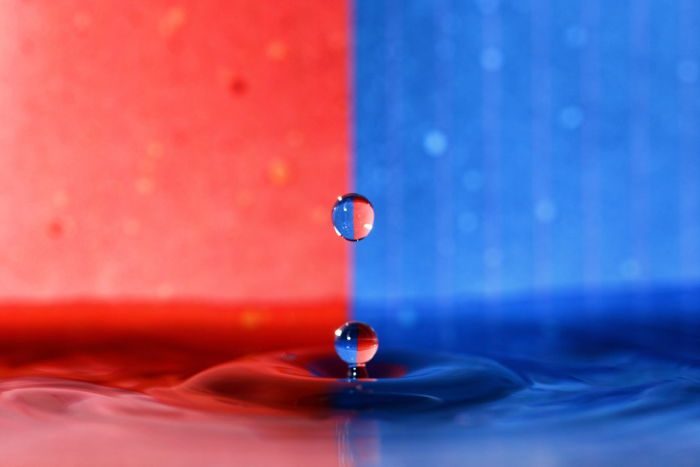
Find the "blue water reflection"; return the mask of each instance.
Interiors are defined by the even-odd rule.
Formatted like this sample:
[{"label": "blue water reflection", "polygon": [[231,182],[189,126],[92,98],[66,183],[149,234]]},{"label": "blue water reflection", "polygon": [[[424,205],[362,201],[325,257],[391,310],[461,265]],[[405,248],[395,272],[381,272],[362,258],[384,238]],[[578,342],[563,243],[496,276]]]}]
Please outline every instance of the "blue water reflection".
[{"label": "blue water reflection", "polygon": [[678,289],[658,290],[640,297],[638,291],[591,295],[574,294],[513,300],[465,303],[455,306],[447,317],[452,325],[448,335],[429,323],[430,312],[414,304],[417,319],[409,325],[398,326],[390,310],[372,306],[358,310],[375,317],[374,324],[382,341],[396,345],[410,338],[414,349],[442,349],[457,353],[470,353],[494,359],[519,375],[528,384],[506,397],[445,412],[407,416],[396,420],[374,419],[374,430],[379,434],[380,465],[575,465],[698,465],[700,452],[697,436],[700,430],[700,290]]}]

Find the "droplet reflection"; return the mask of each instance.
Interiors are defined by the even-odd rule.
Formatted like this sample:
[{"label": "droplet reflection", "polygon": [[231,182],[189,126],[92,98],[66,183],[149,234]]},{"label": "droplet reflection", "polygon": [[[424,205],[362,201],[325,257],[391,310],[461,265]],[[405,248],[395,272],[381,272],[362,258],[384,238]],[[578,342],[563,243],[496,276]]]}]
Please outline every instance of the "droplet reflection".
[{"label": "droplet reflection", "polygon": [[366,363],[372,359],[378,350],[378,339],[375,332],[369,325],[359,322],[352,321],[344,324],[335,331],[335,349],[339,357],[348,364],[348,379],[367,378]]},{"label": "droplet reflection", "polygon": [[350,241],[358,241],[366,237],[372,231],[374,220],[374,211],[372,206],[368,199],[361,195],[354,193],[350,193],[338,198],[332,209],[332,219],[335,230],[338,236]]}]

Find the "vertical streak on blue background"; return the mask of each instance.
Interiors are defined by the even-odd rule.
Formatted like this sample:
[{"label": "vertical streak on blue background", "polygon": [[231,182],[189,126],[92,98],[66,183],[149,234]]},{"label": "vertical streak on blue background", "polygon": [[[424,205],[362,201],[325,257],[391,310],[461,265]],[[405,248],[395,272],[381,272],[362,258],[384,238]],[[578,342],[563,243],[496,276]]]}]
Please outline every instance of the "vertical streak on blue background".
[{"label": "vertical streak on blue background", "polygon": [[[679,267],[682,277],[697,280],[700,276],[700,230],[698,220],[700,216],[700,140],[698,129],[700,125],[700,110],[697,103],[700,98],[698,88],[700,48],[698,44],[700,37],[700,10],[696,0],[680,0],[678,11],[678,36],[679,43],[676,70],[679,81],[677,130],[679,134],[678,148],[680,155],[678,181],[679,190],[676,199],[667,203],[671,206],[678,206],[677,222],[673,223],[669,220],[669,225],[675,225],[678,230],[678,241]],[[686,294],[682,297],[683,319],[686,326],[693,327],[693,315],[697,313],[697,303],[692,294]]]},{"label": "vertical streak on blue background", "polygon": [[647,280],[649,273],[649,264],[647,255],[649,215],[648,211],[649,203],[649,106],[649,66],[650,62],[649,51],[649,0],[637,0],[629,5],[630,30],[629,35],[630,84],[629,88],[630,110],[629,130],[630,134],[630,170],[634,183],[630,185],[629,193],[632,236],[632,257],[622,270],[630,279]]},{"label": "vertical streak on blue background", "polygon": [[582,106],[587,119],[582,130],[581,150],[583,157],[581,176],[582,197],[584,258],[582,284],[585,289],[592,290],[600,283],[600,249],[601,235],[600,206],[600,170],[599,133],[600,118],[599,109],[601,104],[600,87],[600,26],[599,21],[600,9],[599,0],[589,0],[583,3],[582,12],[582,31],[586,31],[587,46],[582,54],[581,72],[582,78]]},{"label": "vertical streak on blue background", "polygon": [[629,1],[620,2],[605,2],[605,14],[601,15],[600,43],[606,46],[601,48],[601,90],[603,97],[600,102],[600,111],[604,122],[600,128],[599,148],[600,160],[604,167],[600,187],[603,200],[601,204],[601,225],[605,226],[605,231],[615,234],[603,236],[601,244],[601,269],[603,283],[622,283],[626,272],[625,267],[629,267],[632,254],[632,232],[629,213],[632,180],[628,154],[629,144],[627,124],[630,120],[629,100],[627,91],[631,84],[627,56],[629,20]]},{"label": "vertical streak on blue background", "polygon": [[597,329],[596,323],[600,322],[596,311],[601,307],[594,290],[601,285],[601,248],[602,234],[601,213],[601,153],[599,145],[601,95],[601,78],[600,47],[601,27],[600,20],[601,8],[599,0],[591,0],[583,3],[580,13],[581,17],[581,31],[585,31],[586,46],[581,54],[581,99],[583,112],[586,119],[582,129],[581,140],[582,163],[581,170],[581,205],[583,220],[583,251],[584,255],[582,269],[581,286],[583,290],[585,318],[592,329]]},{"label": "vertical streak on blue background", "polygon": [[[586,123],[586,117],[581,104],[581,56],[584,44],[579,36],[588,37],[580,24],[580,10],[576,3],[564,2],[552,2],[552,15],[553,19],[551,40],[552,60],[552,68],[557,71],[552,78],[554,114],[555,118],[553,136],[553,154],[551,166],[551,174],[554,212],[549,221],[553,225],[552,246],[552,255],[557,258],[566,258],[566,262],[560,260],[553,262],[553,274],[559,286],[571,289],[581,283],[583,268],[583,211],[580,174],[584,160],[581,145],[582,128]],[[539,221],[545,220],[539,217]]]},{"label": "vertical streak on blue background", "polygon": [[482,50],[481,59],[483,72],[482,89],[483,100],[482,105],[483,156],[484,197],[483,218],[485,280],[484,289],[488,295],[495,295],[501,286],[501,269],[503,252],[499,241],[501,216],[500,203],[500,191],[501,123],[500,119],[501,93],[501,69],[503,59],[500,32],[500,8],[490,6],[496,2],[483,2]]},{"label": "vertical streak on blue background", "polygon": [[452,33],[449,38],[454,54],[450,59],[450,109],[452,116],[448,130],[450,141],[450,154],[454,176],[454,191],[453,232],[457,240],[454,264],[454,286],[457,297],[481,295],[484,289],[484,246],[483,225],[485,221],[484,200],[484,179],[482,155],[483,139],[481,112],[483,97],[481,93],[482,77],[480,58],[482,47],[480,39],[482,26],[481,16],[472,2],[453,1],[451,5],[452,13]]},{"label": "vertical streak on blue background", "polygon": [[630,299],[637,311],[638,318],[645,319],[651,309],[650,303],[644,292],[649,276],[649,267],[648,248],[649,234],[648,230],[650,218],[649,213],[649,145],[650,132],[649,123],[649,79],[650,54],[649,45],[649,0],[638,0],[629,5],[630,25],[628,55],[631,82],[629,88],[630,111],[629,132],[630,146],[629,150],[630,166],[632,182],[629,195],[630,204],[631,242],[632,255],[630,260],[622,268],[621,273],[629,280],[637,283],[634,296]]},{"label": "vertical streak on blue background", "polygon": [[[532,84],[533,115],[532,119],[533,185],[533,196],[535,203],[535,211],[539,208],[548,220],[553,214],[554,205],[552,200],[550,167],[552,152],[552,137],[551,133],[552,115],[552,99],[550,43],[550,9],[549,0],[534,0],[531,14],[533,43]],[[534,286],[536,290],[544,290],[551,285],[551,222],[536,221],[532,223],[534,227],[533,241],[534,257]]]},{"label": "vertical streak on blue background", "polygon": [[[384,85],[387,93],[386,104],[388,111],[387,121],[388,132],[384,135],[388,148],[387,177],[385,183],[386,192],[379,200],[385,202],[388,221],[386,225],[388,242],[384,243],[384,253],[376,258],[386,257],[388,264],[388,300],[384,321],[391,321],[391,313],[400,306],[403,293],[401,281],[404,271],[404,254],[402,241],[402,231],[404,227],[404,188],[402,183],[393,183],[392,180],[401,180],[403,169],[403,158],[401,140],[395,136],[403,132],[403,122],[404,106],[402,101],[403,83],[400,67],[403,53],[402,44],[401,9],[397,7],[394,1],[386,1],[387,7],[383,19],[387,32],[383,48],[370,43],[369,48],[385,49],[386,53],[384,60],[386,68]],[[373,110],[375,106],[373,102],[367,102]],[[376,212],[375,218],[383,213]],[[389,340],[394,337],[389,335]]]},{"label": "vertical streak on blue background", "polygon": [[452,347],[466,332],[456,326],[464,316],[473,316],[485,326],[505,320],[506,307],[488,305],[512,297],[517,300],[540,294],[542,299],[522,316],[559,311],[555,294],[579,293],[594,311],[610,312],[596,302],[598,294],[623,290],[645,298],[645,288],[700,281],[700,95],[697,89],[700,72],[700,8],[694,0],[668,3],[662,0],[585,1],[439,0],[430,3],[419,0],[354,0],[354,109],[355,189],[372,200],[376,210],[375,228],[368,238],[354,246],[353,315],[376,325],[384,340],[397,342],[406,334],[418,345]]},{"label": "vertical streak on blue background", "polygon": [[533,61],[531,7],[525,4],[502,4],[500,17],[509,17],[508,29],[502,28],[499,39],[503,60],[500,70],[499,115],[497,127],[499,144],[498,165],[498,212],[499,248],[501,252],[500,281],[518,291],[533,290],[533,268],[533,223],[536,213],[532,206],[538,205],[533,196],[532,181],[538,169],[533,166],[533,124],[532,71]]},{"label": "vertical streak on blue background", "polygon": [[[440,157],[444,156],[445,145],[435,140],[435,100],[440,89],[436,80],[437,55],[435,50],[436,26],[434,18],[434,2],[413,2],[408,4],[403,3],[406,16],[402,16],[403,32],[402,39],[407,51],[403,58],[401,70],[405,81],[401,96],[404,103],[403,125],[401,133],[393,136],[402,140],[404,170],[401,177],[406,187],[403,201],[407,212],[402,225],[404,230],[403,247],[406,252],[406,265],[402,279],[402,293],[406,299],[414,302],[429,299],[437,306],[437,281],[441,276],[437,273],[440,261],[435,244],[445,240],[436,236],[438,217],[436,210],[438,203],[435,181]],[[432,327],[430,331],[439,333],[440,327]],[[402,311],[408,310],[409,305],[403,304]]]},{"label": "vertical streak on blue background", "polygon": [[454,203],[452,215],[453,231],[456,239],[454,261],[453,286],[457,297],[470,297],[482,295],[484,288],[484,237],[481,231],[487,214],[484,208],[484,177],[482,163],[483,134],[481,121],[482,95],[482,70],[479,57],[482,49],[480,38],[482,22],[474,3],[454,0],[451,4],[451,35],[445,39],[451,42],[451,50],[455,55],[448,55],[450,75],[448,74],[451,117],[447,131],[454,182]]},{"label": "vertical streak on blue background", "polygon": [[[452,226],[454,225],[453,166],[451,145],[451,109],[448,105],[451,95],[448,80],[452,73],[453,48],[451,4],[447,0],[437,0],[432,19],[434,25],[436,56],[434,75],[436,92],[433,96],[434,102],[434,129],[429,131],[424,142],[428,151],[434,153],[437,165],[433,182],[435,187],[435,210],[436,214],[435,239],[436,254],[438,258],[436,270],[436,294],[438,311],[442,322],[449,322],[452,302],[455,292],[453,279],[455,248]],[[440,326],[440,341],[449,347],[456,339],[454,326]]]},{"label": "vertical streak on blue background", "polygon": [[681,81],[680,88],[679,130],[680,136],[680,186],[679,199],[680,213],[679,217],[681,262],[681,270],[684,276],[697,280],[700,276],[700,230],[698,220],[700,216],[700,136],[700,108],[697,104],[700,97],[698,90],[700,48],[697,43],[700,39],[700,11],[696,0],[681,0],[679,9],[680,35],[680,59],[677,65],[677,72]]},{"label": "vertical streak on blue background", "polygon": [[[532,263],[533,289],[536,293],[547,290],[552,284],[552,222],[555,210],[551,179],[552,137],[552,79],[551,40],[551,9],[550,0],[533,0],[530,16],[532,44],[531,68],[532,122],[531,126],[532,196],[533,205],[527,212],[535,219],[532,223],[532,246],[533,252]],[[553,311],[551,301],[545,298],[536,300],[536,311],[547,336],[553,335]],[[545,347],[548,342],[544,341],[539,344]]]},{"label": "vertical streak on blue background", "polygon": [[648,224],[645,231],[645,248],[648,256],[646,284],[639,284],[648,288],[651,284],[667,284],[674,281],[681,274],[679,244],[680,231],[678,221],[680,212],[678,195],[680,187],[680,134],[678,130],[678,117],[681,105],[678,100],[680,83],[677,72],[679,59],[679,33],[678,2],[661,2],[647,0],[649,6],[646,39],[648,84],[646,125],[648,133],[645,137],[649,147],[646,181],[646,201],[648,213]]}]

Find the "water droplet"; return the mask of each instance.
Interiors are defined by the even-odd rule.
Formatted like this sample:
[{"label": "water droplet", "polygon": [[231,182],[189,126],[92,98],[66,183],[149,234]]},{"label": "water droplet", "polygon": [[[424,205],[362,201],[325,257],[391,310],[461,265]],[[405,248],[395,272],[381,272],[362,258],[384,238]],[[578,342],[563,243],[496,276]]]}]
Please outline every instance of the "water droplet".
[{"label": "water droplet", "polygon": [[332,211],[332,219],[335,230],[338,236],[350,241],[358,241],[366,237],[372,231],[374,220],[374,211],[372,206],[368,199],[361,195],[353,193],[338,197]]},{"label": "water droplet", "polygon": [[368,325],[360,322],[352,321],[344,324],[335,331],[335,349],[339,357],[349,365],[348,378],[353,379],[368,377],[365,364],[373,358],[378,349],[378,340],[375,331]]}]

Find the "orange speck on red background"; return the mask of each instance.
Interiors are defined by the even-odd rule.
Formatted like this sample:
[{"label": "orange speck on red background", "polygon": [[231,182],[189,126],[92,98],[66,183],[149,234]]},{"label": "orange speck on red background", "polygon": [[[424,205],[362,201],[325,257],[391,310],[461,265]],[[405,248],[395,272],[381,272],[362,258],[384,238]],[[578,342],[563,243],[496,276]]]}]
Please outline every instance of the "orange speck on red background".
[{"label": "orange speck on red background", "polygon": [[[326,3],[322,9],[312,0],[277,2],[275,8],[253,0],[222,2],[186,0],[173,4],[162,1],[52,1],[9,2],[0,7],[5,38],[0,45],[0,105],[5,110],[0,117],[2,161],[0,211],[4,224],[0,239],[5,246],[0,271],[0,300],[57,301],[76,298],[119,300],[126,297],[159,300],[161,283],[169,283],[174,296],[219,302],[343,300],[347,294],[347,261],[345,247],[333,234],[331,226],[308,222],[321,205],[330,208],[337,194],[347,191],[348,142],[347,7],[344,1]],[[227,70],[226,86],[221,85],[222,70]]]},{"label": "orange speck on red background", "polygon": [[347,46],[327,38],[347,35],[347,2],[325,2],[322,9],[312,0],[277,1],[275,7],[253,0],[223,2],[187,0],[178,3],[111,0],[98,2],[37,0],[0,5],[0,88],[1,220],[0,288],[1,376],[48,376],[80,379],[132,389],[176,382],[208,366],[250,352],[328,343],[333,329],[347,318],[348,272],[347,246],[334,235],[327,215],[337,195],[347,191],[348,149]]}]

